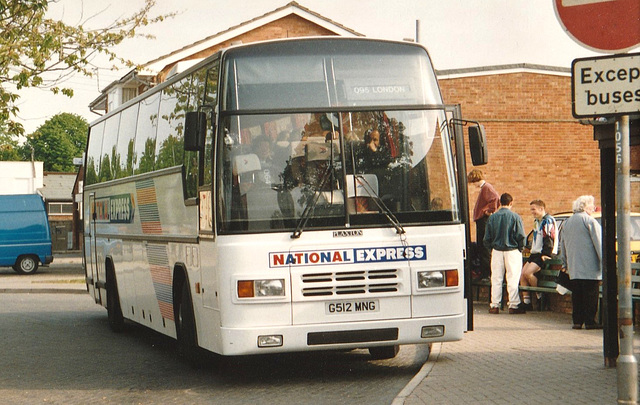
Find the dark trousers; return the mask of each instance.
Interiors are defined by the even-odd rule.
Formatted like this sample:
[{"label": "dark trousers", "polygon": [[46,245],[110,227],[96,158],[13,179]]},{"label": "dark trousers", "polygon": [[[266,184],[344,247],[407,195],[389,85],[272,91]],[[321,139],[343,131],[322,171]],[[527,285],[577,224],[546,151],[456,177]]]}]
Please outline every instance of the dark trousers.
[{"label": "dark trousers", "polygon": [[594,325],[597,310],[599,294],[599,280],[573,279],[571,281],[573,314],[572,312],[573,324],[578,325]]},{"label": "dark trousers", "polygon": [[488,217],[484,216],[475,222],[476,226],[476,239],[477,249],[479,260],[479,266],[481,278],[486,278],[490,277],[491,271],[491,267],[490,263],[491,259],[491,254],[489,250],[485,247],[483,241],[485,233],[486,225]]}]

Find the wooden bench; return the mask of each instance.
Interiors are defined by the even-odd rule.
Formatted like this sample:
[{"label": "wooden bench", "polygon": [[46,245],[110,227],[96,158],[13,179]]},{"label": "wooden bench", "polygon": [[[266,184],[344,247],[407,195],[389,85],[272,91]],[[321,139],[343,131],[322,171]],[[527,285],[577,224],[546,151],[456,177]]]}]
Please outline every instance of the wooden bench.
[{"label": "wooden bench", "polygon": [[490,289],[491,285],[491,281],[490,278],[484,278],[486,279],[482,279],[472,280],[472,287],[475,291],[475,301],[479,301],[480,292],[481,288],[482,288],[486,287]]},{"label": "wooden bench", "polygon": [[[640,262],[632,262],[630,266],[631,268],[631,278],[632,312],[633,322],[635,326],[636,312],[636,307],[640,300]],[[603,300],[602,285],[600,285],[599,302],[597,318],[601,325],[603,321],[602,316]]]},{"label": "wooden bench", "polygon": [[520,291],[538,292],[542,293],[540,304],[537,306],[539,311],[550,309],[550,301],[547,294],[552,293],[557,293],[556,288],[557,284],[556,279],[562,268],[562,261],[559,259],[552,259],[545,261],[545,265],[536,275],[538,279],[538,284],[536,287],[530,286],[519,286]]},{"label": "wooden bench", "polygon": [[631,263],[631,283],[632,305],[632,318],[635,325],[635,320],[636,306],[639,301],[640,303],[640,261],[635,263]]},{"label": "wooden bench", "polygon": [[640,261],[635,263],[631,263],[631,285],[632,301],[640,301]]},{"label": "wooden bench", "polygon": [[[548,293],[556,293],[556,279],[562,267],[562,262],[558,259],[552,259],[545,261],[545,265],[536,275],[538,278],[538,284],[536,287],[528,286],[519,286],[520,291],[538,292],[543,293],[541,302],[537,309],[541,310],[550,308],[550,302],[547,296]],[[472,287],[476,287],[475,296],[476,301],[479,301],[480,289],[486,287],[490,289],[491,285],[490,279],[472,280]],[[500,304],[503,309],[504,306],[504,302]],[[506,296],[503,292],[503,301]],[[502,285],[506,288],[506,283]],[[640,301],[640,294],[638,298]]]}]

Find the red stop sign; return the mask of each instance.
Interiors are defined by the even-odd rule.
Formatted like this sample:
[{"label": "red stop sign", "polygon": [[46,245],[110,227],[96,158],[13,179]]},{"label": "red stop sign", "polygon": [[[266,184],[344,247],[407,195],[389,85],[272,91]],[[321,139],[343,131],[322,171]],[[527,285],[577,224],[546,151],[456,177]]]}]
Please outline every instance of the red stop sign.
[{"label": "red stop sign", "polygon": [[569,35],[581,45],[598,52],[613,53],[628,50],[640,44],[640,0],[553,0],[557,17]]}]

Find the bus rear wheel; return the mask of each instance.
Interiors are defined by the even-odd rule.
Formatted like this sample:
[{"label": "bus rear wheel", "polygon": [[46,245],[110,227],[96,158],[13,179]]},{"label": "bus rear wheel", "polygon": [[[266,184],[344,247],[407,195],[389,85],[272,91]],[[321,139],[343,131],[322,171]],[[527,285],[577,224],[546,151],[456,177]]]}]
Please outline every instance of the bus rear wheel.
[{"label": "bus rear wheel", "polygon": [[200,364],[196,334],[194,314],[189,286],[186,280],[182,286],[180,297],[176,314],[176,330],[178,345],[178,356],[193,367],[198,367]]},{"label": "bus rear wheel", "polygon": [[399,345],[390,345],[392,346],[369,347],[369,352],[371,356],[374,360],[390,359],[396,357],[399,351]]},{"label": "bus rear wheel", "polygon": [[24,255],[26,256],[21,256],[17,259],[15,264],[14,264],[13,268],[18,274],[22,274],[26,275],[35,273],[37,270],[39,261],[35,256],[29,255]]},{"label": "bus rear wheel", "polygon": [[113,332],[119,333],[124,330],[124,319],[120,302],[118,289],[113,269],[110,268],[107,283],[107,312],[109,325]]}]

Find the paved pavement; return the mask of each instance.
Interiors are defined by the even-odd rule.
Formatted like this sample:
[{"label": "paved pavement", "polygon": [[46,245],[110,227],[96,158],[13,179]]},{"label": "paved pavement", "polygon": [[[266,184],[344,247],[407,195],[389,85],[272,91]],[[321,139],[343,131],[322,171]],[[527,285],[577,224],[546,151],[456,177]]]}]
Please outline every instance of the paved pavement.
[{"label": "paved pavement", "polygon": [[[506,311],[496,315],[489,314],[486,304],[475,304],[475,330],[466,334],[461,342],[434,344],[429,358],[420,371],[393,401],[393,405],[452,404],[483,404],[544,403],[551,404],[615,404],[617,400],[617,369],[604,368],[602,330],[571,330],[571,315],[548,312],[530,312],[524,315],[509,315]],[[72,255],[57,255],[51,267],[39,269],[36,274],[28,276],[18,275],[9,268],[0,268],[0,293],[86,293],[80,256]],[[635,337],[634,347],[639,347],[640,339]]]},{"label": "paved pavement", "polygon": [[79,253],[68,253],[66,254],[54,254],[54,261],[48,267],[40,266],[36,273],[31,275],[21,275],[17,273],[10,267],[0,267],[0,293],[87,293],[81,257]]},{"label": "paved pavement", "polygon": [[[466,334],[462,341],[434,345],[429,359],[418,374],[398,396],[394,404],[414,405],[423,404],[503,404],[528,403],[563,404],[615,404],[617,400],[617,370],[604,367],[602,330],[572,330],[571,315],[548,312],[529,312],[523,315],[509,315],[506,311],[496,315],[488,314],[488,306],[477,303],[475,310],[474,331]],[[636,349],[640,342],[636,337],[634,343]]]}]

